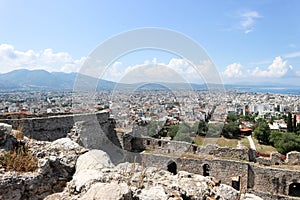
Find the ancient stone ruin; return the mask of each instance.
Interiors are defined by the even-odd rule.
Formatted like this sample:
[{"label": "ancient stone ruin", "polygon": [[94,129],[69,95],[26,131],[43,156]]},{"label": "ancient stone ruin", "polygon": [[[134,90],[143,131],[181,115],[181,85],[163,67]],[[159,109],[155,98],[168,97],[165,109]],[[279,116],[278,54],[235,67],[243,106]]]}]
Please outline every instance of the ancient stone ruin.
[{"label": "ancient stone ruin", "polygon": [[30,151],[38,158],[39,169],[35,171],[26,173],[7,171],[1,171],[0,194],[0,199],[107,199],[105,195],[111,194],[110,198],[119,199],[155,199],[261,199],[300,199],[300,188],[299,153],[294,151],[287,155],[286,161],[282,162],[279,155],[273,153],[269,159],[257,157],[254,151],[246,148],[238,149],[209,145],[202,147],[184,142],[178,142],[147,137],[132,133],[118,135],[114,130],[114,120],[109,118],[109,113],[100,113],[72,116],[59,116],[40,118],[2,120],[4,124],[0,124],[0,145],[1,153],[13,149],[18,141],[11,132],[22,125],[25,136],[23,140],[29,147]]}]

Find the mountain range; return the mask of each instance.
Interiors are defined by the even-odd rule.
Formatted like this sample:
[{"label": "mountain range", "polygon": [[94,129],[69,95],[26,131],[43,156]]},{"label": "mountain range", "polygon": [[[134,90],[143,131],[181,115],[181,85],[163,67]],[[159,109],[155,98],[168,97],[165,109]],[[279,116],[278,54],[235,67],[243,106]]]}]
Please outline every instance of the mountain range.
[{"label": "mountain range", "polygon": [[16,70],[6,73],[0,75],[0,90],[73,90],[74,84],[77,79],[77,77],[85,77],[86,82],[93,83],[98,83],[102,88],[107,87],[107,89],[113,89],[116,83],[108,81],[103,80],[99,80],[95,78],[81,75],[81,76],[77,73],[50,72],[43,70],[35,70],[19,69],[21,70]]},{"label": "mountain range", "polygon": [[119,83],[96,78],[76,73],[50,72],[43,70],[35,70],[19,69],[21,70],[16,70],[6,73],[0,74],[0,91],[15,90],[72,90],[76,91],[81,90],[87,91],[114,90],[128,90],[128,91],[145,90],[205,90],[213,88],[224,88],[227,90],[233,90],[243,92],[261,92],[293,94],[300,95],[300,88],[290,85],[265,83],[261,84],[227,84],[223,85],[207,84],[183,83],[137,83],[131,84]]},{"label": "mountain range", "polygon": [[21,70],[16,70],[6,73],[0,74],[0,90],[74,90],[111,90],[115,89],[130,90],[157,90],[190,89],[206,89],[206,86],[202,84],[176,83],[138,83],[132,84],[118,83],[88,76],[77,73],[50,72],[43,70],[35,70],[19,69]]}]

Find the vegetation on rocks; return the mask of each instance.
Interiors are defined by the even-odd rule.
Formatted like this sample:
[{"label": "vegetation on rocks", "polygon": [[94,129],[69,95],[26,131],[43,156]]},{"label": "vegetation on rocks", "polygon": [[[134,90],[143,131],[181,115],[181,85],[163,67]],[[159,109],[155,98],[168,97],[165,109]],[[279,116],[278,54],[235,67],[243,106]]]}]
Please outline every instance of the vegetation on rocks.
[{"label": "vegetation on rocks", "polygon": [[29,172],[35,171],[38,167],[38,160],[28,149],[25,145],[24,146],[20,146],[20,148],[15,148],[15,150],[8,152],[3,155],[0,156],[0,165],[2,165],[5,169],[7,171]]}]

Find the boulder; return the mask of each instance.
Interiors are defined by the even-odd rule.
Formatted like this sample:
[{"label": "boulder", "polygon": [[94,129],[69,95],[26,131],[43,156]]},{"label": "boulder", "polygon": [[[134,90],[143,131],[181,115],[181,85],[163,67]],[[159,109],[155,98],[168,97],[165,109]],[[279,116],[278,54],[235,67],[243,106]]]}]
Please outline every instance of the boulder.
[{"label": "boulder", "polygon": [[7,137],[7,136],[11,134],[12,130],[12,126],[8,124],[2,123],[0,123],[0,146],[5,144]]},{"label": "boulder", "polygon": [[68,151],[73,150],[78,150],[84,148],[77,143],[73,141],[69,138],[61,138],[56,140],[51,143],[51,147],[52,149],[56,148],[66,150]]},{"label": "boulder", "polygon": [[167,200],[168,198],[168,196],[165,191],[163,187],[161,186],[154,186],[156,187],[145,188],[147,189],[137,190],[135,196],[136,198],[137,196],[139,200],[154,200],[152,199],[159,200]]},{"label": "boulder", "polygon": [[253,194],[245,193],[247,194],[242,194],[241,196],[241,200],[263,200],[263,199]]},{"label": "boulder", "polygon": [[220,184],[220,185],[216,190],[216,194],[222,197],[223,197],[223,199],[229,200],[233,199],[237,199],[239,195],[239,192],[230,186],[224,184]]},{"label": "boulder", "polygon": [[92,150],[80,156],[79,157],[76,164],[76,174],[77,174],[84,170],[90,170],[88,169],[95,170],[96,170],[104,168],[110,168],[114,167],[114,165],[111,161],[107,153],[103,151],[99,150]]},{"label": "boulder", "polygon": [[76,164],[76,171],[73,177],[72,181],[71,186],[75,192],[81,192],[83,188],[84,189],[88,189],[92,183],[96,181],[97,180],[102,180],[106,178],[101,170],[101,169],[106,168],[110,168],[114,167],[114,166],[109,157],[104,151],[98,150],[92,150],[80,156],[79,157]]},{"label": "boulder", "polygon": [[90,199],[97,200],[104,200],[113,199],[111,200],[120,199],[127,199],[131,199],[131,193],[130,189],[127,184],[123,183],[119,184],[114,182],[110,183],[97,183],[92,186],[81,198],[78,199],[82,200],[86,200]]}]

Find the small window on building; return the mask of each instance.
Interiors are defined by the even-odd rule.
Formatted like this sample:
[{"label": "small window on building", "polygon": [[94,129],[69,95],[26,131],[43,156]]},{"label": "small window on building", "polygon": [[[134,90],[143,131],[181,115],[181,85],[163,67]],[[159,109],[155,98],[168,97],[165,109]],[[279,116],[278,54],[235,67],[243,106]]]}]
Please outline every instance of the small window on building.
[{"label": "small window on building", "polygon": [[147,145],[150,145],[150,140],[147,140]]}]

